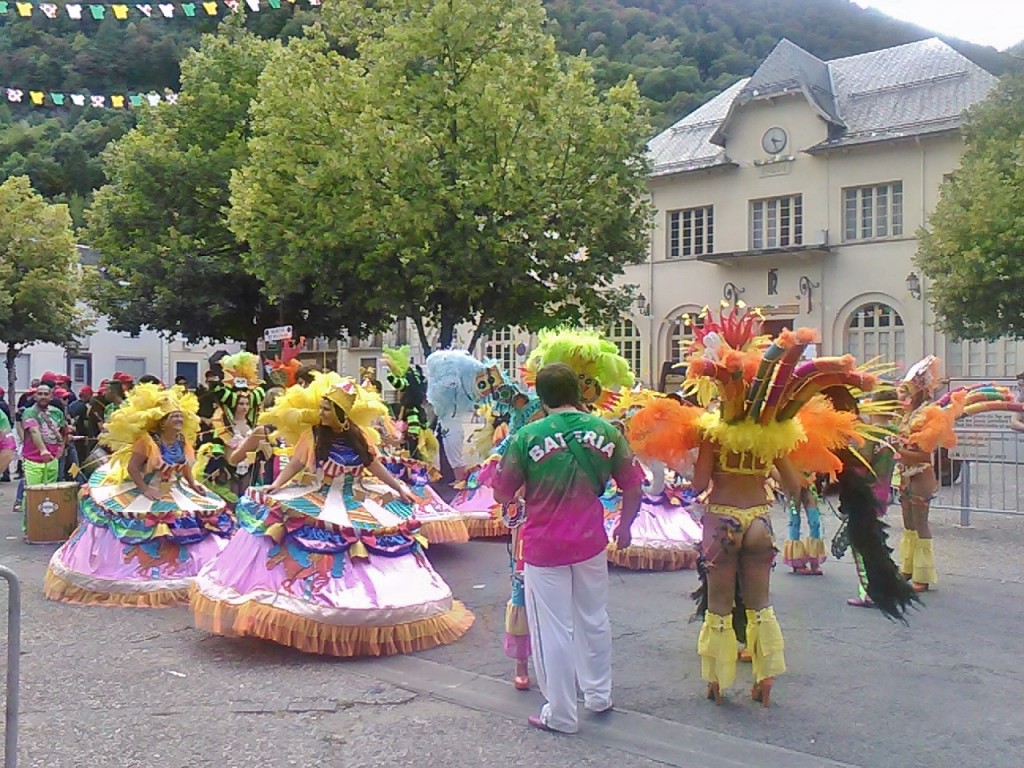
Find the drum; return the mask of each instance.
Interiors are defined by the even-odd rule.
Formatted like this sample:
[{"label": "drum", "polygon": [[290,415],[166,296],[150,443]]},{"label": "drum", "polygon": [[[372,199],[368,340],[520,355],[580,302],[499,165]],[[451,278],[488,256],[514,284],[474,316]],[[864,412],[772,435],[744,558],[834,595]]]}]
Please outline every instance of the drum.
[{"label": "drum", "polygon": [[32,544],[48,544],[66,541],[78,525],[79,497],[79,483],[68,482],[25,487],[26,541]]}]

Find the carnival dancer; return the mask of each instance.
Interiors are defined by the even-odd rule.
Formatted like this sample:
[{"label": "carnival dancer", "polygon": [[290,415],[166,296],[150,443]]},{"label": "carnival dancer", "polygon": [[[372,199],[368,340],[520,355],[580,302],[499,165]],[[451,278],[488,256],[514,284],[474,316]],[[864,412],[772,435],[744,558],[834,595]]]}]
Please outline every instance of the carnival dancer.
[{"label": "carnival dancer", "polygon": [[438,448],[436,438],[428,427],[426,411],[424,407],[427,397],[427,380],[422,367],[411,362],[411,349],[408,345],[396,348],[384,347],[382,355],[388,368],[387,378],[392,387],[398,391],[400,399],[397,420],[402,436],[402,446],[411,458],[424,461],[436,466]]},{"label": "carnival dancer", "polygon": [[446,458],[454,476],[455,482],[464,482],[469,473],[465,458],[465,437],[463,420],[471,415],[476,407],[489,398],[504,381],[502,373],[493,361],[479,361],[467,352],[459,350],[440,350],[429,355],[426,361],[427,390],[426,396],[435,412],[438,424],[438,434]]},{"label": "carnival dancer", "polygon": [[[708,388],[699,386],[702,380],[710,381],[722,400],[719,411],[709,412],[665,398],[641,409],[629,422],[630,441],[672,465],[696,445],[700,448],[693,476],[693,490],[705,494],[701,571],[706,587],[698,595],[707,603],[698,608],[705,614],[697,645],[709,699],[718,702],[736,677],[738,635],[743,635],[751,655],[754,677],[751,698],[767,707],[775,678],[785,670],[783,635],[770,600],[770,574],[776,551],[769,518],[770,503],[765,484],[773,466],[778,470],[784,492],[799,493],[801,472],[838,473],[844,464],[835,453],[862,439],[856,414],[837,412],[819,392],[828,385],[854,386],[865,392],[875,387],[874,376],[857,371],[852,356],[800,361],[805,348],[818,339],[813,330],[784,331],[773,344],[761,335],[761,314],[736,307],[715,319],[705,310],[688,361],[687,379],[707,403]],[[745,609],[734,626],[737,584]],[[678,435],[675,444],[663,441],[665,431]]]},{"label": "carnival dancer", "polygon": [[905,414],[899,428],[899,444],[900,501],[905,529],[900,545],[901,571],[918,593],[934,589],[937,582],[932,533],[929,522],[930,503],[934,498],[939,486],[932,460],[933,453],[939,448],[954,448],[958,442],[953,428],[957,419],[977,413],[995,411],[1019,412],[1024,408],[1007,387],[990,384],[980,384],[954,390],[932,403],[939,380],[940,361],[934,356],[928,356],[909,369],[899,387],[899,392],[904,402]]},{"label": "carnival dancer", "polygon": [[[890,389],[878,390],[868,397],[854,398],[846,388],[837,387],[822,390],[836,409],[859,413],[876,432],[873,439],[856,449],[851,447],[850,452],[859,454],[848,461],[844,456],[844,469],[839,481],[840,511],[844,525],[833,544],[833,553],[840,557],[846,542],[850,543],[858,577],[858,596],[847,600],[850,606],[874,608],[875,604],[868,587],[880,580],[879,571],[889,580],[900,578],[898,570],[893,574],[893,564],[887,548],[878,551],[878,541],[885,542],[887,526],[883,521],[892,497],[892,479],[896,463],[895,441],[898,433],[891,421],[900,405],[895,392]],[[858,529],[864,526],[873,526],[881,530],[881,535],[869,536]],[[873,509],[873,517],[866,513],[859,519],[855,514],[862,509]],[[902,585],[895,585],[892,589],[901,589]],[[890,589],[882,594],[892,593]]]},{"label": "carnival dancer", "polygon": [[223,450],[219,452],[221,460],[214,463],[222,466],[227,477],[232,502],[243,494],[252,482],[256,458],[255,451],[238,456],[238,463],[232,463],[232,457],[256,427],[265,393],[259,370],[260,362],[257,355],[243,351],[221,358],[220,364],[224,372],[224,382],[220,395],[220,402],[211,420],[214,442],[223,445]]},{"label": "carnival dancer", "polygon": [[[692,467],[695,452],[684,458],[684,464],[672,468],[672,483],[668,482],[669,469],[664,462],[643,453],[638,446],[631,445],[645,471],[646,478],[640,507],[631,527],[631,542],[628,549],[623,550],[616,545],[614,533],[619,521],[619,508],[617,495],[612,500],[606,518],[606,530],[609,536],[608,559],[612,564],[634,570],[670,571],[695,567],[699,557],[699,546],[702,536],[701,524],[691,515],[691,508],[696,496],[682,475]],[[641,407],[661,395],[647,390],[623,392],[617,411],[616,421],[626,433],[629,420]],[[675,440],[674,436],[666,435],[666,439]]]},{"label": "carnival dancer", "polygon": [[[788,537],[783,548],[783,562],[792,568],[793,573],[808,575],[823,575],[821,565],[826,559],[826,553],[821,531],[821,514],[820,509],[822,502],[817,490],[814,476],[803,476],[799,494],[795,497],[787,497],[785,501],[789,519],[788,528]],[[808,530],[808,539],[801,540],[802,509],[807,520]]]},{"label": "carnival dancer", "polygon": [[73,603],[145,607],[160,607],[187,601],[189,585],[204,564],[218,554],[235,526],[222,500],[197,483],[192,474],[193,446],[198,429],[197,402],[193,395],[151,384],[136,384],[123,404],[113,412],[99,441],[114,451],[110,460],[91,475],[82,503],[83,521],[71,538],[54,553],[45,576],[45,595],[50,599]]},{"label": "carnival dancer", "polygon": [[[404,514],[417,499],[410,489],[389,474],[377,456],[370,424],[388,411],[378,395],[332,373],[315,375],[309,387],[293,386],[260,419],[274,425],[287,442],[295,446],[292,458],[273,484],[264,489],[250,489],[237,506],[241,528],[220,557],[201,572],[191,597],[196,626],[216,634],[259,637],[307,652],[336,656],[377,656],[421,650],[457,640],[472,625],[473,617],[426,560],[418,521]],[[367,470],[389,489],[387,497],[357,486],[355,480]]]}]

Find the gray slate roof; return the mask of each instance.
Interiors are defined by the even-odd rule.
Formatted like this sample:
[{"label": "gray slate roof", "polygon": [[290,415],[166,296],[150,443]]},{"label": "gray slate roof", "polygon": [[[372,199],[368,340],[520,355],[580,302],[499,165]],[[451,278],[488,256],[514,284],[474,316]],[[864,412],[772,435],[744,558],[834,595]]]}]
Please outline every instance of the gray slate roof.
[{"label": "gray slate roof", "polygon": [[824,62],[784,38],[749,79],[743,79],[653,139],[649,145],[653,163],[652,177],[730,164],[726,151],[729,118],[750,101],[800,93],[829,126],[829,139],[805,150],[813,153],[840,147],[921,135],[959,128],[965,110],[985,97],[996,82],[996,78],[935,37],[900,46]]}]

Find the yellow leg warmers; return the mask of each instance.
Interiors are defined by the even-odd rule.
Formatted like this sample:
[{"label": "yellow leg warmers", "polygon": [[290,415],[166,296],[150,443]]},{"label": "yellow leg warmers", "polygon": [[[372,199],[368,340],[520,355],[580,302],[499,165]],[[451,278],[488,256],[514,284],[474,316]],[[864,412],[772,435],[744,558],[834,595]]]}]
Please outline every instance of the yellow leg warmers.
[{"label": "yellow leg warmers", "polygon": [[773,678],[785,672],[784,643],[781,628],[771,606],[758,611],[746,610],[747,628],[746,632],[747,646],[751,653],[755,682],[760,682],[766,678]]},{"label": "yellow leg warmers", "polygon": [[899,544],[900,572],[905,576],[913,574],[918,536],[917,532],[912,530],[905,530]]},{"label": "yellow leg warmers", "polygon": [[733,628],[731,615],[722,616],[707,611],[698,638],[698,652],[701,657],[702,675],[703,679],[709,682],[717,682],[723,690],[734,684],[736,674],[738,645],[736,635]]},{"label": "yellow leg warmers", "polygon": [[918,583],[933,585],[937,584],[937,576],[935,566],[933,547],[933,540],[917,538],[913,554],[912,581]]}]

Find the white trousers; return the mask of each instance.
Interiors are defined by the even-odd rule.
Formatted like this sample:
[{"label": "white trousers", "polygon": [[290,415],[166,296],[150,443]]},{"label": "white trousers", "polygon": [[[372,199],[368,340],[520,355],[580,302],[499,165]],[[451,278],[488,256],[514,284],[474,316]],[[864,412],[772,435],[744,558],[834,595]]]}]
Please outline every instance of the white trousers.
[{"label": "white trousers", "polygon": [[535,674],[541,691],[547,701],[541,712],[541,718],[550,728],[569,733],[578,731],[576,681],[582,691],[586,709],[599,712],[611,707],[611,661],[612,639],[607,607],[608,589],[608,569],[606,555],[603,551],[591,559],[572,565],[553,567],[540,567],[526,564],[524,571],[526,600]]}]

